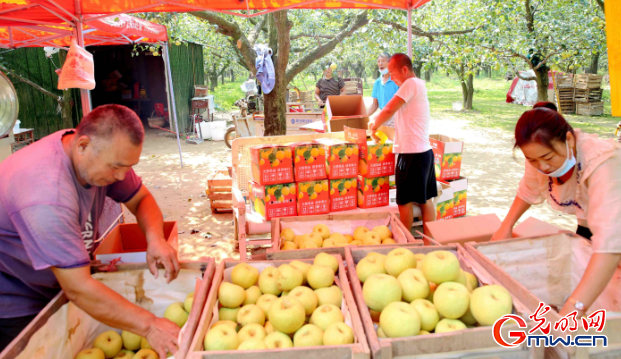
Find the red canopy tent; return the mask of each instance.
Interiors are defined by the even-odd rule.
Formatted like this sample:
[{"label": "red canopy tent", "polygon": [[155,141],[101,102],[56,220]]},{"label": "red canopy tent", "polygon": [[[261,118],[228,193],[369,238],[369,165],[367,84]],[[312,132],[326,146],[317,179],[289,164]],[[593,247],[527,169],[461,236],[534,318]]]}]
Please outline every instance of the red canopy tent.
[{"label": "red canopy tent", "polygon": [[[211,11],[245,17],[255,17],[279,10],[292,9],[397,9],[407,10],[408,26],[408,56],[412,55],[411,10],[419,7],[431,0],[241,0],[111,0],[107,1],[95,0],[0,0],[0,48],[13,48],[29,46],[66,46],[68,37],[72,31],[80,46],[99,45],[108,43],[115,44],[130,42],[155,40],[167,42],[167,38],[159,38],[147,29],[158,28],[154,24],[122,14],[136,12],[168,12]],[[90,92],[81,89],[83,114],[90,112]],[[171,77],[167,43],[162,47],[167,76]],[[171,102],[174,122],[177,126],[175,102]],[[173,95],[172,82],[168,81],[171,96]],[[141,26],[143,31],[134,31]],[[116,17],[125,19],[117,22]],[[130,35],[139,36],[133,40]],[[250,10],[259,10],[251,14]],[[179,152],[181,158],[181,149],[179,143]],[[104,35],[102,31],[113,36]]]}]

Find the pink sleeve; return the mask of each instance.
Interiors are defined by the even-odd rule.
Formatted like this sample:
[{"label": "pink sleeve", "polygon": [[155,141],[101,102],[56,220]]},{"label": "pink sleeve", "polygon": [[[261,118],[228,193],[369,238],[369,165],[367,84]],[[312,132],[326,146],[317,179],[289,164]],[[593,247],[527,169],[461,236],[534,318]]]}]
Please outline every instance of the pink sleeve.
[{"label": "pink sleeve", "polygon": [[402,85],[396,93],[395,96],[397,96],[401,98],[406,103],[416,96],[417,92],[417,85],[414,79],[407,79]]},{"label": "pink sleeve", "polygon": [[520,182],[517,191],[517,196],[526,202],[532,205],[537,205],[543,203],[546,198],[540,193],[539,186],[538,171],[527,161],[525,161],[525,173]]},{"label": "pink sleeve", "polygon": [[592,239],[593,253],[621,253],[621,154],[616,154],[604,162],[592,173],[587,182],[588,190],[588,204],[587,219],[589,228],[593,234]]}]

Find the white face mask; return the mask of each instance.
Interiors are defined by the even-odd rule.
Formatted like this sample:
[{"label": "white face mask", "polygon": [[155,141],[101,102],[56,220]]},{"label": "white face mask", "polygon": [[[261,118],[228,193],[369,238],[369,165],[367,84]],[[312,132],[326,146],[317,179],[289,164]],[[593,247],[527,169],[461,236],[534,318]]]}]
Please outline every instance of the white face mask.
[{"label": "white face mask", "polygon": [[540,170],[537,170],[541,173],[547,176],[556,178],[561,177],[570,171],[576,164],[576,159],[573,155],[573,151],[571,151],[568,145],[568,142],[566,142],[566,145],[568,156],[562,166],[560,167],[556,170],[548,174],[545,173]]},{"label": "white face mask", "polygon": [[382,70],[381,68],[379,71],[382,76],[383,75],[387,74],[388,73],[388,69],[386,68]]}]

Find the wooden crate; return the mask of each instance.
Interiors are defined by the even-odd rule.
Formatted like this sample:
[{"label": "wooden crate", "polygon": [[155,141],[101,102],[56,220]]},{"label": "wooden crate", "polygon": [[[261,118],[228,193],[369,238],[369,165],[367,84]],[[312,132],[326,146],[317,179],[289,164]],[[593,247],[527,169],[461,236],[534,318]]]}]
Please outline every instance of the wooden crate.
[{"label": "wooden crate", "polygon": [[[196,288],[193,306],[187,321],[181,333],[178,352],[175,354],[175,358],[185,359],[195,332],[209,292],[215,270],[215,263],[213,259],[205,257],[199,261],[191,262],[180,262],[181,269],[197,273],[192,277],[192,281],[188,286],[195,287],[195,280],[197,276],[202,276],[201,285]],[[42,354],[36,358],[45,359],[73,359],[73,356],[67,358],[47,357],[43,354],[54,355],[44,348],[49,343],[37,342],[29,343],[30,339],[40,330],[56,331],[60,328],[45,328],[49,318],[70,302],[62,290],[32,321],[20,334],[0,355],[0,359],[16,359],[29,345],[35,345],[36,352]],[[148,270],[148,264],[117,264],[118,271],[141,271]],[[135,303],[148,309],[151,304],[147,301],[143,303],[133,295],[134,289],[128,281],[129,291],[119,291],[120,294],[133,299]],[[98,272],[95,267],[93,276],[100,281],[107,276],[108,272]],[[148,296],[150,291],[160,290],[162,292],[163,288],[145,288],[144,299],[151,300]],[[82,335],[75,335],[72,344],[75,345],[75,340],[84,340]],[[98,330],[103,332],[110,328],[102,324]],[[80,329],[80,318],[77,318],[76,326],[78,332]],[[82,343],[82,349],[86,349],[91,343]],[[170,303],[175,302],[171,296]],[[87,324],[82,323],[82,329]]]},{"label": "wooden crate", "polygon": [[[323,252],[345,256],[344,247],[335,247],[303,249],[288,250],[284,251],[280,249],[282,244],[280,234],[284,228],[292,228],[296,235],[308,234],[312,231],[303,232],[296,232],[297,228],[302,227],[309,227],[318,224],[325,224],[330,228],[332,223],[338,222],[342,225],[348,222],[359,221],[368,221],[375,222],[379,226],[381,221],[388,222],[388,226],[393,233],[393,238],[397,243],[402,244],[410,243],[414,246],[422,246],[424,241],[414,239],[410,232],[406,230],[404,226],[396,215],[390,212],[374,212],[370,213],[346,214],[332,214],[320,215],[277,218],[272,219],[272,247],[267,249],[267,259],[297,259],[314,258],[318,253]],[[352,234],[355,228],[351,228],[351,233],[341,233],[344,234]],[[371,247],[382,247],[383,245]]]},{"label": "wooden crate", "polygon": [[602,98],[603,89],[580,89],[576,88],[574,91],[574,102],[579,103],[600,102]]},{"label": "wooden crate", "polygon": [[314,96],[315,92],[315,91],[310,90],[312,91],[300,91],[299,101],[302,102],[314,102],[315,100]]},{"label": "wooden crate", "polygon": [[597,89],[601,87],[603,76],[595,74],[577,74],[574,78],[575,86],[573,87],[580,89]]},{"label": "wooden crate", "polygon": [[[570,231],[554,235],[512,239],[504,241],[475,244],[466,244],[466,251],[491,275],[525,305],[531,313],[537,309],[541,301],[553,307],[544,317],[551,322],[551,334],[556,337],[560,336],[565,337],[568,333],[560,333],[554,330],[554,323],[561,319],[558,312],[581,279],[592,253],[591,243]],[[608,339],[608,348],[565,347],[560,345],[554,348],[554,353],[550,353],[549,357],[590,358],[621,358],[621,305],[619,301],[621,284],[621,268],[618,268],[605,291],[593,305],[591,310],[607,309],[605,329],[596,335],[606,335]],[[579,330],[570,334],[573,336],[594,334],[594,330],[586,333],[580,324]]]},{"label": "wooden crate", "polygon": [[604,101],[599,101],[601,102],[579,103],[576,104],[576,114],[580,115],[589,116],[598,116],[603,115],[604,107]]},{"label": "wooden crate", "polygon": [[[224,280],[224,273],[227,268],[231,268],[242,262],[229,259],[222,261],[216,270],[212,286],[200,319],[199,326],[192,341],[189,357],[194,359],[205,358],[216,358],[255,359],[260,358],[279,359],[302,358],[316,359],[323,358],[337,358],[366,359],[370,358],[370,353],[361,321],[350,286],[343,259],[340,255],[335,255],[339,263],[338,273],[336,273],[335,284],[341,288],[343,295],[343,303],[347,306],[350,317],[355,338],[355,344],[327,346],[305,347],[296,347],[284,349],[251,350],[245,351],[205,351],[203,342],[206,335],[217,314],[218,304],[217,300],[218,288]],[[260,269],[267,265],[276,266],[291,262],[288,260],[269,260],[265,261],[251,261],[245,262]],[[313,259],[304,259],[303,262],[312,263]]]},{"label": "wooden crate", "polygon": [[232,185],[233,181],[227,170],[219,170],[210,177],[207,182],[208,188],[206,189],[206,193],[210,201],[210,205],[212,213],[231,212],[233,211],[232,206],[233,205],[232,198]]},{"label": "wooden crate", "polygon": [[568,88],[573,88],[574,86],[573,79],[571,75],[569,74],[556,73],[553,80],[554,80],[554,84],[557,89]]},{"label": "wooden crate", "polygon": [[[372,320],[369,310],[364,301],[361,284],[355,271],[356,264],[371,252],[387,254],[398,246],[384,246],[380,248],[353,247],[346,247],[345,254],[350,282],[363,324],[373,359],[388,359],[424,355],[425,357],[444,358],[543,358],[543,350],[538,348],[527,349],[525,342],[515,349],[510,350],[499,346],[493,339],[493,331],[491,326],[471,328],[453,332],[398,338],[378,338],[375,325]],[[453,251],[460,260],[463,269],[474,273],[481,284],[499,284],[479,265],[473,260],[462,246],[458,245],[439,246],[411,247],[407,248],[414,253],[427,253],[439,250]],[[531,313],[526,314],[527,308],[520,302],[517,297],[513,295],[514,312],[525,318]],[[508,331],[516,329],[518,325],[503,325],[502,330],[504,338]]]}]

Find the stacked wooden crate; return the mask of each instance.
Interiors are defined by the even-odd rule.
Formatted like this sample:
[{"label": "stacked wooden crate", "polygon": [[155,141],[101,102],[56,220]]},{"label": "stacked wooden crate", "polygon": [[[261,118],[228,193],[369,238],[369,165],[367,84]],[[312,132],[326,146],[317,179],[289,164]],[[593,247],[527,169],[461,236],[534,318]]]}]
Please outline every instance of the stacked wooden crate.
[{"label": "stacked wooden crate", "polygon": [[303,102],[301,103],[307,102],[311,102],[315,101],[314,96],[314,91],[300,91],[299,102]]},{"label": "stacked wooden crate", "polygon": [[358,82],[356,81],[345,81],[345,88],[346,94],[358,94]]},{"label": "stacked wooden crate", "polygon": [[556,104],[558,109],[560,113],[565,114],[574,114],[576,107],[574,99],[574,86],[573,81],[571,75],[568,75],[560,73],[556,73],[554,77],[554,86],[556,97]]},{"label": "stacked wooden crate", "polygon": [[603,76],[595,74],[579,74],[575,76],[574,100],[576,103],[576,111],[577,115],[595,116],[603,114],[603,104],[602,97],[603,89],[601,89],[601,85]]}]

